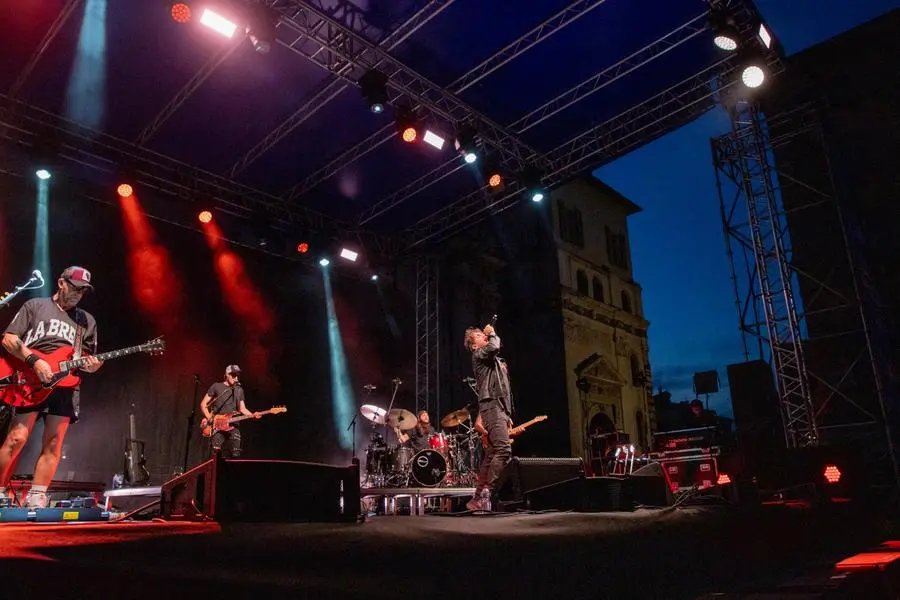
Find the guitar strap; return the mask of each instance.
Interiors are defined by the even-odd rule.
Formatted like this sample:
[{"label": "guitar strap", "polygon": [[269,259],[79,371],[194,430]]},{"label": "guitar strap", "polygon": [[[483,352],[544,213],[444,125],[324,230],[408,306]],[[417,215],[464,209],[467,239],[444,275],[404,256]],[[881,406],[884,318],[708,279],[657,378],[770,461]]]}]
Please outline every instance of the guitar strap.
[{"label": "guitar strap", "polygon": [[74,319],[76,326],[73,349],[73,358],[76,359],[80,358],[82,353],[83,339],[86,326],[86,319],[82,310],[76,307]]}]

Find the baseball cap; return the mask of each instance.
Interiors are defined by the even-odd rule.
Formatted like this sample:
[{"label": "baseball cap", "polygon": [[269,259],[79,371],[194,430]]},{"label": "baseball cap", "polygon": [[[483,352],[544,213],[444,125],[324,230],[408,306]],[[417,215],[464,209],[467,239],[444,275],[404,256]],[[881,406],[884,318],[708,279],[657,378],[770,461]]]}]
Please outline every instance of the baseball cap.
[{"label": "baseball cap", "polygon": [[60,277],[67,280],[76,288],[84,288],[93,289],[91,282],[91,273],[85,268],[78,266],[70,266],[61,273]]},{"label": "baseball cap", "polygon": [[226,367],[225,373],[228,374],[240,374],[241,370],[239,366],[237,365],[230,365]]}]

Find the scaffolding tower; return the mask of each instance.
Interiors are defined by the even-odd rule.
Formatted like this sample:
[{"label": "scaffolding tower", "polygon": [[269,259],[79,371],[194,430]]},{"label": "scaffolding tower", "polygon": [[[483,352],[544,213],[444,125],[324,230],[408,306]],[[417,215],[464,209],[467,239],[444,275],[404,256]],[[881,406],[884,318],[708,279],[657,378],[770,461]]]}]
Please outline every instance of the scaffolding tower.
[{"label": "scaffolding tower", "polygon": [[416,345],[415,356],[416,365],[415,384],[416,411],[425,410],[432,414],[440,414],[440,397],[439,310],[439,264],[435,258],[428,256],[419,256],[416,260],[416,309],[415,332]]},{"label": "scaffolding tower", "polygon": [[[836,190],[833,143],[829,141],[822,112],[816,103],[807,103],[767,118],[756,103],[738,102],[730,109],[732,132],[711,141],[723,225],[746,359],[759,358],[769,362],[774,371],[788,447],[800,447],[856,438],[872,443],[871,433],[882,439],[897,479],[897,465],[884,382],[886,354],[879,350],[877,333],[881,328],[877,300],[868,277],[858,224]],[[789,220],[794,237],[787,232]]]}]

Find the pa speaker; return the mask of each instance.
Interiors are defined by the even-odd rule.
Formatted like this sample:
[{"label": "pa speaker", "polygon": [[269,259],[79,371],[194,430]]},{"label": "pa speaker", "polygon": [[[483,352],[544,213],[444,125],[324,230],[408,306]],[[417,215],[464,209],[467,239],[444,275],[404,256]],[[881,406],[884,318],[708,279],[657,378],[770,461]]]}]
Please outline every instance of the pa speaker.
[{"label": "pa speaker", "polygon": [[616,477],[579,477],[556,483],[529,491],[525,493],[525,508],[534,511],[554,510],[584,512],[600,512],[629,511],[633,509],[633,504],[627,496],[628,491],[622,478]]},{"label": "pa speaker", "polygon": [[245,460],[213,458],[162,485],[160,508],[162,518],[173,520],[212,519],[221,522],[327,522],[356,521],[360,506],[359,473],[357,464],[345,467],[294,461]]},{"label": "pa speaker", "polygon": [[627,495],[638,506],[662,507],[671,506],[673,502],[673,496],[670,483],[660,463],[654,462],[646,465],[635,471],[626,479]]},{"label": "pa speaker", "polygon": [[537,458],[513,457],[506,466],[497,484],[497,491],[500,510],[513,511],[525,507],[525,496],[527,492],[571,479],[584,478],[585,472],[584,461],[580,458]]}]

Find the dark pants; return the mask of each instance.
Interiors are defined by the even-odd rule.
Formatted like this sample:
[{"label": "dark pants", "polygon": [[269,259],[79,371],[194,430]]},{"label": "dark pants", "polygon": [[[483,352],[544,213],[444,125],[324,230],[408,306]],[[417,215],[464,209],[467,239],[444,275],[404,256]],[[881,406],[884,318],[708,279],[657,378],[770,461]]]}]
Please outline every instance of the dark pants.
[{"label": "dark pants", "polygon": [[224,446],[225,442],[229,442],[230,454],[226,452],[221,455],[227,458],[239,458],[241,454],[241,433],[239,428],[236,427],[228,431],[218,431],[211,436],[211,450],[220,449]]},{"label": "dark pants", "polygon": [[499,400],[495,399],[479,401],[479,412],[483,425],[487,432],[488,442],[482,458],[478,483],[478,488],[493,488],[511,457],[511,448],[508,430],[509,417],[503,409]]}]

